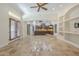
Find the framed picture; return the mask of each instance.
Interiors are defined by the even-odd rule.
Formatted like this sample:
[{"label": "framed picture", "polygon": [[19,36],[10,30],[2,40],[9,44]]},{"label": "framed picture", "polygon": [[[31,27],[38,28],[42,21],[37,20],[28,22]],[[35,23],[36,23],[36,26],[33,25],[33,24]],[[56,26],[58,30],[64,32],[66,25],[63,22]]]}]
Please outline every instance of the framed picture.
[{"label": "framed picture", "polygon": [[74,23],[74,28],[79,28],[79,23]]}]

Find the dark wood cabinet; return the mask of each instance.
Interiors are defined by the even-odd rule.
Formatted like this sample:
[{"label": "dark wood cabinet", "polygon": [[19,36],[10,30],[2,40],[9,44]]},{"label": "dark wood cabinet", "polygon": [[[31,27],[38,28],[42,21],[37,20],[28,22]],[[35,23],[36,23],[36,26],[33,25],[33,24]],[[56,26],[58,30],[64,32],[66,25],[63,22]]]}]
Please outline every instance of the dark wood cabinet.
[{"label": "dark wood cabinet", "polygon": [[46,26],[45,23],[44,25],[36,26],[36,30],[34,31],[34,35],[44,35],[49,34],[53,35],[53,25]]},{"label": "dark wood cabinet", "polygon": [[35,31],[34,34],[37,35],[44,35],[49,34],[53,35],[53,31]]}]

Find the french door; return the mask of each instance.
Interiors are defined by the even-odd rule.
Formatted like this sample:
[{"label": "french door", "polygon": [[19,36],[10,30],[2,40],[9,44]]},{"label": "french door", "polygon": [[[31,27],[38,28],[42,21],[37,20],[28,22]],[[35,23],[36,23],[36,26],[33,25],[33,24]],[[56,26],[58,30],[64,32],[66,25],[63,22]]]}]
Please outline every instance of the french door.
[{"label": "french door", "polygon": [[15,19],[10,18],[9,21],[9,39],[12,40],[17,38],[18,36],[19,38],[21,33],[20,28],[21,30],[20,26],[20,22],[15,20]]}]

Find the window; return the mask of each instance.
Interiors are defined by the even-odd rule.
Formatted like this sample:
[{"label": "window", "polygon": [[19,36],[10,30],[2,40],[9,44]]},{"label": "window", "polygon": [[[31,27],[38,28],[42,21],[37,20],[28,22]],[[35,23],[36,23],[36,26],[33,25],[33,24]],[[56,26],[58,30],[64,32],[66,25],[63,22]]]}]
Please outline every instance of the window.
[{"label": "window", "polygon": [[11,18],[9,20],[9,39],[12,40],[18,37],[20,37],[20,31],[21,33],[20,28],[21,30],[20,25],[20,21],[17,21]]},{"label": "window", "polygon": [[17,21],[17,36],[18,38],[21,34],[21,25],[19,21]]}]

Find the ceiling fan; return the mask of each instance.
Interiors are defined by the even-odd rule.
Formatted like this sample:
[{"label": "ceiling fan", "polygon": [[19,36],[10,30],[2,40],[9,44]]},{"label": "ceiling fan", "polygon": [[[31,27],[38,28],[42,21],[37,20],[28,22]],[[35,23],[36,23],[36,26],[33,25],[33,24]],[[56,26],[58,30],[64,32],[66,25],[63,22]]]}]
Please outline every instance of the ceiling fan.
[{"label": "ceiling fan", "polygon": [[32,8],[38,8],[37,11],[37,12],[41,11],[39,10],[42,9],[46,11],[47,10],[49,10],[43,6],[47,5],[45,4],[49,4],[47,3],[36,3],[36,6],[29,7]]}]

